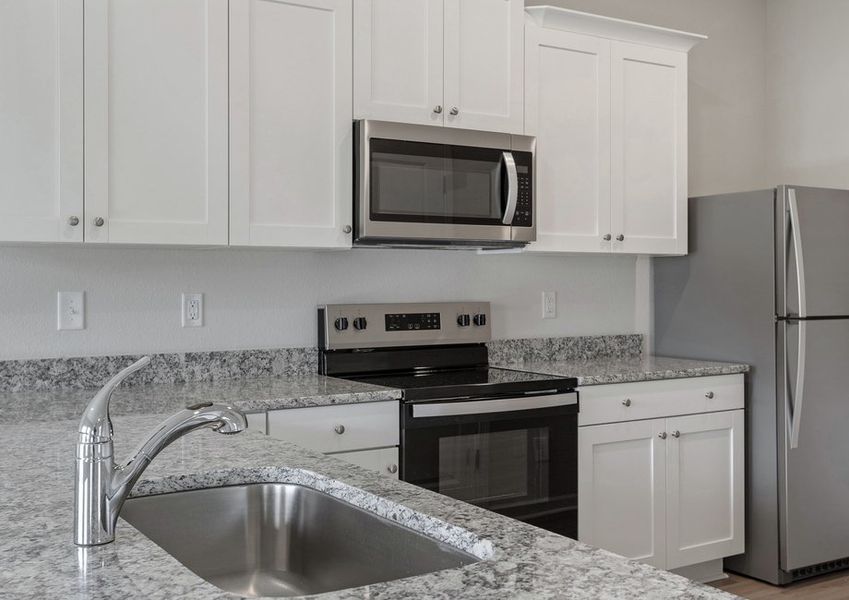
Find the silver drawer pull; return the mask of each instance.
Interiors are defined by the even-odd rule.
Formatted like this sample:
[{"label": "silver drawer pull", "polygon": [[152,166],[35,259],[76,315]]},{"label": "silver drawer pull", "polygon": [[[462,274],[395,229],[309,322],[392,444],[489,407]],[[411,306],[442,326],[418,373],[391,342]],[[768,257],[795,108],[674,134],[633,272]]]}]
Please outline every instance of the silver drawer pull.
[{"label": "silver drawer pull", "polygon": [[341,435],[345,433],[346,429],[344,425],[339,424],[334,427],[334,432],[340,435]]},{"label": "silver drawer pull", "polygon": [[676,430],[672,432],[672,436],[675,438],[679,438],[681,434],[680,435],[680,431]]},{"label": "silver drawer pull", "polygon": [[667,439],[667,434],[666,432],[662,432],[658,434],[658,436],[659,438],[664,440]]},{"label": "silver drawer pull", "polygon": [[391,474],[395,474],[398,470],[398,466],[396,464],[392,464],[387,467],[388,472]]},{"label": "silver drawer pull", "polygon": [[622,405],[626,407],[630,407],[632,404],[632,400],[629,398],[626,399],[622,401]]},{"label": "silver drawer pull", "polygon": [[706,398],[709,399],[713,399],[715,395],[713,391],[708,391],[705,395]]}]

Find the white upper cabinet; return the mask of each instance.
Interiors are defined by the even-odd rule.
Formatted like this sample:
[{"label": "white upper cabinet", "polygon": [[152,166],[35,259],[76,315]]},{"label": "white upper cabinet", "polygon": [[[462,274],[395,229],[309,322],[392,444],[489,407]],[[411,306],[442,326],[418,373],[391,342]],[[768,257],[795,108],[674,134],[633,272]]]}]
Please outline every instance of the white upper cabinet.
[{"label": "white upper cabinet", "polygon": [[536,156],[537,242],[531,246],[532,250],[549,252],[562,250],[594,252],[611,250],[610,228],[610,42],[600,38],[528,25],[526,33],[526,132],[537,137]]},{"label": "white upper cabinet", "polygon": [[687,254],[687,56],[683,52],[614,41],[611,45],[611,97],[612,105],[611,146],[612,230],[614,237],[613,251],[648,254]]},{"label": "white upper cabinet", "polygon": [[85,0],[85,236],[87,242],[174,244],[226,244],[228,240],[227,139],[227,81],[228,25],[227,0]]},{"label": "white upper cabinet", "polygon": [[357,118],[442,125],[443,119],[443,0],[355,0],[354,5],[354,113]]},{"label": "white upper cabinet", "polygon": [[0,3],[0,241],[80,242],[83,238],[83,0],[21,0]]},{"label": "white upper cabinet", "polygon": [[444,72],[445,126],[510,133],[523,133],[523,106],[524,2],[512,0],[445,0],[444,55]]},{"label": "white upper cabinet", "polygon": [[354,117],[511,133],[523,133],[523,89],[524,17],[523,0],[356,0],[354,20]]},{"label": "white upper cabinet", "polygon": [[277,246],[325,248],[350,247],[352,210],[352,70],[350,57],[352,17],[350,0],[230,0],[230,243],[234,245]]},{"label": "white upper cabinet", "polygon": [[527,8],[525,109],[526,133],[537,136],[537,207],[538,241],[527,248],[531,251],[554,252],[616,252],[640,254],[687,254],[687,51],[704,36],[550,7]]}]

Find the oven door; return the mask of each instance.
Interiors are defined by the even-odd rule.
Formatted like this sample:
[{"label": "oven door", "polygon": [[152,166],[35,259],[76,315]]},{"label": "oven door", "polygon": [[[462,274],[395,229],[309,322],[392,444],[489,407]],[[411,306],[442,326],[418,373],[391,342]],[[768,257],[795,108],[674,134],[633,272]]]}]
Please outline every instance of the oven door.
[{"label": "oven door", "polygon": [[358,151],[357,188],[357,243],[469,244],[474,245],[522,245],[533,236],[532,227],[532,152],[511,149],[512,136],[369,121],[362,121],[357,124]]},{"label": "oven door", "polygon": [[401,476],[403,480],[569,537],[577,539],[577,417],[578,411],[577,392],[556,395],[439,402],[405,405],[401,449]]}]

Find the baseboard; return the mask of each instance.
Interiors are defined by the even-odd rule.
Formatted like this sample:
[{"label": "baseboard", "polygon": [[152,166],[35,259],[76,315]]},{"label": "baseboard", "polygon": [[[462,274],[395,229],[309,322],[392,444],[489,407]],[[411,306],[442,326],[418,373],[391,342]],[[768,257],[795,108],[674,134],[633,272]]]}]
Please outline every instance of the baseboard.
[{"label": "baseboard", "polygon": [[728,576],[723,570],[723,561],[722,558],[686,566],[671,570],[671,572],[701,583],[709,583],[727,578]]}]

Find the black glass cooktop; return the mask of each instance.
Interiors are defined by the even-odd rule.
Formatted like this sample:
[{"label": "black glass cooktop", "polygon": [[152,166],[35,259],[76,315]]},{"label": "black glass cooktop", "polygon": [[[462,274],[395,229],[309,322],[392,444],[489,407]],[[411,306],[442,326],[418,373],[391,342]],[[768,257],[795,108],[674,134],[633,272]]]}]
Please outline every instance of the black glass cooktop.
[{"label": "black glass cooktop", "polygon": [[404,399],[408,402],[435,400],[497,397],[506,395],[550,391],[564,391],[574,389],[578,381],[573,378],[566,378],[507,369],[480,367],[476,368],[409,373],[381,374],[362,376],[350,376],[344,378],[366,383],[405,390]]}]

